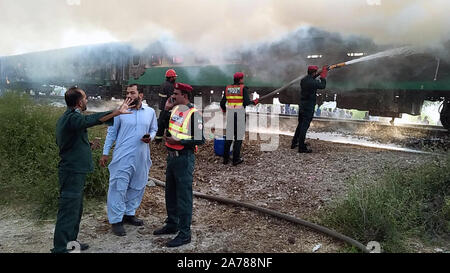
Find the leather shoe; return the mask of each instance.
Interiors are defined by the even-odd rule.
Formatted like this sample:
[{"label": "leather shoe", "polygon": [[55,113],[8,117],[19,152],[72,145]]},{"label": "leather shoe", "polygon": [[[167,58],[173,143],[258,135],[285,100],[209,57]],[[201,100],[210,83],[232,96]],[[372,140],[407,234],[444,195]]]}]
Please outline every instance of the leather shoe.
[{"label": "leather shoe", "polygon": [[181,238],[180,236],[176,236],[176,237],[168,242],[167,242],[166,246],[169,247],[177,247],[182,245],[187,244],[191,242],[191,237],[185,238]]},{"label": "leather shoe", "polygon": [[312,150],[305,147],[300,147],[302,148],[299,148],[298,152],[301,153],[312,153]]},{"label": "leather shoe", "polygon": [[[79,250],[82,251],[87,250],[89,247],[89,245],[85,243],[82,243],[78,241],[76,241],[78,244],[80,248]],[[72,252],[75,251],[76,247],[74,246],[73,245],[72,249],[68,249],[68,252]]]},{"label": "leather shoe", "polygon": [[139,219],[133,215],[134,216],[124,215],[123,219],[123,223],[127,223],[136,226],[140,226],[144,225],[144,221],[140,219]]},{"label": "leather shoe", "polygon": [[245,161],[241,158],[240,158],[236,161],[233,160],[233,161],[232,165],[235,166],[244,162]]},{"label": "leather shoe", "polygon": [[125,230],[123,226],[123,223],[121,222],[113,224],[112,225],[112,231],[115,235],[120,236],[125,236],[126,234]]},{"label": "leather shoe", "polygon": [[83,251],[88,249],[89,247],[89,245],[85,243],[83,243],[76,241],[78,242],[80,246],[80,250]]},{"label": "leather shoe", "polygon": [[162,228],[158,229],[153,232],[153,235],[162,235],[171,234],[175,234],[179,231],[176,229],[167,227],[167,225],[163,226]]}]

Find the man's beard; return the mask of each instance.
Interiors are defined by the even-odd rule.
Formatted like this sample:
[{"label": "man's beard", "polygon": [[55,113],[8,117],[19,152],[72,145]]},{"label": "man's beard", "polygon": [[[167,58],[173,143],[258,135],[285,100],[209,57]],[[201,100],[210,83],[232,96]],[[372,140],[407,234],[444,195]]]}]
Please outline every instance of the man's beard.
[{"label": "man's beard", "polygon": [[135,98],[129,106],[131,107],[135,106],[136,108],[138,106],[140,102],[140,98],[136,98],[136,100]]}]

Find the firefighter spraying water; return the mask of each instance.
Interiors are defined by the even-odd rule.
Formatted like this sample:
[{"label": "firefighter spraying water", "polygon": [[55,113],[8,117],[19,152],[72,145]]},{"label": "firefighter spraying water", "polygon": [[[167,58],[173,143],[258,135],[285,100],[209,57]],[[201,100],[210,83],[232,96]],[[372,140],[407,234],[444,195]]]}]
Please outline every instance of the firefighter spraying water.
[{"label": "firefighter spraying water", "polygon": [[[397,48],[388,50],[374,54],[366,56],[356,59],[327,66],[328,71],[346,66],[357,63],[385,57],[389,57],[397,55],[411,55],[417,52],[413,47],[405,46],[406,47]],[[273,96],[282,92],[294,84],[300,81],[304,76],[304,75],[296,78],[290,82],[278,89],[274,90],[274,91],[259,98],[260,101]]]}]

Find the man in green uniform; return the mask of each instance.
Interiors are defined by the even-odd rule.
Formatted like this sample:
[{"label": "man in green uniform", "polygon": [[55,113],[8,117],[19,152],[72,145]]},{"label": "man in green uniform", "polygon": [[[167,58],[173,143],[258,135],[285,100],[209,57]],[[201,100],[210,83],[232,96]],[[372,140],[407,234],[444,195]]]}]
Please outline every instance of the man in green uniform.
[{"label": "man in green uniform", "polygon": [[[58,211],[54,234],[54,247],[51,251],[54,253],[61,253],[68,252],[67,247],[68,243],[77,240],[83,208],[83,192],[86,175],[93,171],[93,166],[90,143],[88,139],[87,128],[107,122],[112,123],[115,116],[122,114],[131,113],[126,110],[132,99],[126,99],[119,109],[112,111],[104,112],[88,115],[82,115],[81,112],[86,110],[87,106],[87,98],[84,91],[76,87],[71,87],[65,94],[65,100],[67,105],[67,109],[64,114],[60,117],[56,125],[56,141],[59,148],[59,154],[61,159],[58,166],[58,172],[60,191]],[[80,249],[84,250],[90,247],[86,244],[80,244]]]},{"label": "man in green uniform", "polygon": [[173,94],[166,102],[166,110],[172,110],[170,118],[166,119],[165,126],[168,130],[169,136],[164,137],[168,151],[166,175],[166,182],[165,193],[167,216],[166,225],[161,228],[154,231],[153,235],[172,234],[179,232],[177,236],[166,244],[169,247],[177,247],[191,242],[191,229],[193,197],[192,187],[195,158],[194,151],[197,145],[202,145],[205,141],[203,134],[203,120],[200,114],[189,99],[193,89],[190,85],[176,82]]}]

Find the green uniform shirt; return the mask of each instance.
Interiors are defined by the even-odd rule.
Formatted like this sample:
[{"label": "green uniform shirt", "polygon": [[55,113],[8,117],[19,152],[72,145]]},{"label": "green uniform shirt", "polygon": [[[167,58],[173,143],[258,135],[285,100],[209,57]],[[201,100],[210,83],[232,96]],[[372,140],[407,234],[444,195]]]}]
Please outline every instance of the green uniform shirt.
[{"label": "green uniform shirt", "polygon": [[[56,142],[59,148],[59,154],[61,159],[58,165],[59,170],[69,171],[77,173],[88,173],[93,171],[93,164],[90,144],[88,139],[87,128],[97,125],[102,124],[102,122],[98,120],[106,115],[111,113],[112,111],[97,113],[89,115],[82,115],[78,109],[72,109],[68,108],[65,112],[59,119],[56,126]],[[112,125],[114,119],[112,118],[106,122]]]}]

